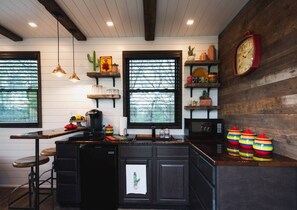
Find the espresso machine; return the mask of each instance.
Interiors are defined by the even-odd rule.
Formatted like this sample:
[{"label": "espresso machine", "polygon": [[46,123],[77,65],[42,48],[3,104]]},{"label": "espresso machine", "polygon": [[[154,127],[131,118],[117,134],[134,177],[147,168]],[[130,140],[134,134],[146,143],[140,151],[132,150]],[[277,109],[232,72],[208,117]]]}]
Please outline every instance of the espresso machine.
[{"label": "espresso machine", "polygon": [[70,137],[69,140],[103,140],[105,136],[102,123],[103,116],[102,111],[100,111],[96,109],[93,109],[85,113],[86,123],[86,127],[87,129],[82,133],[84,134],[80,134]]}]

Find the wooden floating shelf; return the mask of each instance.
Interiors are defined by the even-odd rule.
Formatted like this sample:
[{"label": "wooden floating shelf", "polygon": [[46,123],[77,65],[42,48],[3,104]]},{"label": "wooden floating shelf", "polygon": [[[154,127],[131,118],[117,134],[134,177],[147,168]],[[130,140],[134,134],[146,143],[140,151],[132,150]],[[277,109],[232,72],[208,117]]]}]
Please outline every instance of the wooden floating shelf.
[{"label": "wooden floating shelf", "polygon": [[121,76],[119,72],[87,72],[87,76],[93,78],[106,78],[111,77],[116,78],[114,77],[119,77]]},{"label": "wooden floating shelf", "polygon": [[184,109],[187,110],[218,110],[219,108],[219,106],[184,106]]},{"label": "wooden floating shelf", "polygon": [[118,95],[112,94],[91,94],[87,95],[87,98],[92,99],[120,99],[121,97],[121,96],[117,94]]},{"label": "wooden floating shelf", "polygon": [[220,64],[220,61],[218,60],[209,60],[203,61],[199,60],[196,60],[192,61],[185,61],[185,64],[183,65],[187,66],[191,66],[195,65],[199,66],[210,65],[216,65]]},{"label": "wooden floating shelf", "polygon": [[189,84],[187,83],[183,86],[186,88],[216,88],[220,87],[220,83],[195,83]]}]

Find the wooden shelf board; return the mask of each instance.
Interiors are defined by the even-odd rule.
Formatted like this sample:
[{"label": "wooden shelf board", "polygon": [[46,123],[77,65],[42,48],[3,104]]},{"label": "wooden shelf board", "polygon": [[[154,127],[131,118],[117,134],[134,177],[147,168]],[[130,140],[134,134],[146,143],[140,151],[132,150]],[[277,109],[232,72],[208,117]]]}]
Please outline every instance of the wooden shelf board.
[{"label": "wooden shelf board", "polygon": [[184,109],[187,110],[218,110],[219,108],[219,106],[184,106]]},{"label": "wooden shelf board", "polygon": [[220,61],[218,60],[209,60],[203,61],[199,60],[196,60],[192,61],[185,61],[185,65],[184,63],[185,66],[190,66],[194,65],[199,66],[214,65],[216,65],[220,64]]},{"label": "wooden shelf board", "polygon": [[89,94],[88,93],[87,98],[92,99],[120,99],[121,97],[120,95],[110,94]]},{"label": "wooden shelf board", "polygon": [[189,84],[187,83],[183,86],[186,88],[216,88],[220,87],[220,83],[195,83]]},{"label": "wooden shelf board", "polygon": [[110,77],[112,78],[119,77],[121,76],[119,72],[87,72],[87,76],[93,78],[106,78]]}]

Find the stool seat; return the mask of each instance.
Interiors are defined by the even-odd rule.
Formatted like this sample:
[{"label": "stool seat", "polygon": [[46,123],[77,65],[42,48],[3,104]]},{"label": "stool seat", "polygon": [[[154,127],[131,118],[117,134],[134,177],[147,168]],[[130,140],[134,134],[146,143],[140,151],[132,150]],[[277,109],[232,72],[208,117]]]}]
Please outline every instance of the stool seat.
[{"label": "stool seat", "polygon": [[[20,168],[31,167],[36,166],[35,157],[36,156],[29,156],[27,157],[23,157],[25,158],[18,159],[13,163],[13,167]],[[49,157],[47,156],[39,156],[39,165],[42,165],[48,162],[49,162]]]},{"label": "stool seat", "polygon": [[43,156],[55,156],[56,154],[56,148],[54,147],[52,148],[47,148],[42,150],[40,154]]}]

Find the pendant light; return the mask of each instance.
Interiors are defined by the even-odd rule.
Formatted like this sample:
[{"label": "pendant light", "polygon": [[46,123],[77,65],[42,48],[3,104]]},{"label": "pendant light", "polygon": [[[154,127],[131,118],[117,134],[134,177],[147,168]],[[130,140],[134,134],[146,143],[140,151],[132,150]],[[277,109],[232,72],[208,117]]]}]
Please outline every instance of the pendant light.
[{"label": "pendant light", "polygon": [[79,81],[80,79],[77,75],[75,71],[75,63],[74,48],[74,33],[72,33],[72,39],[73,53],[73,69],[72,74],[69,78],[70,81],[75,82]]},{"label": "pendant light", "polygon": [[62,68],[60,65],[59,60],[59,22],[58,17],[59,19],[59,14],[56,15],[57,23],[57,30],[58,46],[58,64],[54,70],[53,70],[52,74],[56,76],[61,77],[65,75],[66,75],[66,73]]}]

